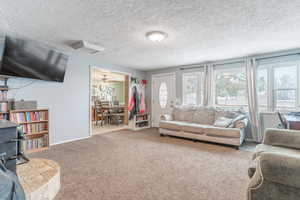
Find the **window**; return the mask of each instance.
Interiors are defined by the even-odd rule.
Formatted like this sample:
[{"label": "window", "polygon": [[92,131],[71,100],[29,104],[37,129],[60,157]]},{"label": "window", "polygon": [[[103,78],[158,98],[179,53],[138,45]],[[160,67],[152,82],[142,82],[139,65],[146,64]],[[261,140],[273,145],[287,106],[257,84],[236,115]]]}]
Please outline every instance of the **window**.
[{"label": "window", "polygon": [[246,72],[244,67],[236,67],[232,68],[223,68],[217,69],[217,67],[214,71],[214,102],[216,106],[221,106],[242,107],[247,107],[248,103],[247,98],[248,98],[247,93]]},{"label": "window", "polygon": [[168,91],[167,86],[165,82],[162,82],[159,89],[159,101],[161,108],[166,108],[168,99]]},{"label": "window", "polygon": [[296,110],[300,103],[299,100],[300,96],[299,92],[300,88],[299,83],[299,64],[281,64],[275,64],[263,66],[259,66],[257,78],[258,102],[260,111],[266,111],[264,110],[273,111],[277,111],[275,110],[283,111]]},{"label": "window", "polygon": [[203,76],[203,72],[191,72],[187,73],[184,73],[182,77],[183,85],[183,104],[186,105],[201,105],[203,102],[203,87],[204,81]]},{"label": "window", "polygon": [[259,69],[257,75],[257,88],[256,86],[257,92],[257,96],[258,104],[260,108],[261,111],[265,111],[268,110],[268,90],[268,70],[266,69]]},{"label": "window", "polygon": [[297,79],[297,67],[295,66],[292,66],[288,67],[278,67],[274,68],[274,83],[275,95],[274,93],[275,99],[275,105],[277,110],[284,110],[293,109],[296,107],[296,103]]}]

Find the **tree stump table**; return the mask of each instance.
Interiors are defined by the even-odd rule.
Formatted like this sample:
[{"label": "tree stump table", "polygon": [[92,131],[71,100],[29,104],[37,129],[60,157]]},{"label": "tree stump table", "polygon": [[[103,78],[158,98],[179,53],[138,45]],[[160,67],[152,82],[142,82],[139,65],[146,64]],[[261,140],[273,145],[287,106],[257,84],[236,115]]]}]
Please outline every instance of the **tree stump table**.
[{"label": "tree stump table", "polygon": [[60,166],[55,162],[51,160],[43,159],[31,159],[28,163],[17,166],[17,173],[26,195],[26,200],[50,200],[54,199],[60,188]]}]

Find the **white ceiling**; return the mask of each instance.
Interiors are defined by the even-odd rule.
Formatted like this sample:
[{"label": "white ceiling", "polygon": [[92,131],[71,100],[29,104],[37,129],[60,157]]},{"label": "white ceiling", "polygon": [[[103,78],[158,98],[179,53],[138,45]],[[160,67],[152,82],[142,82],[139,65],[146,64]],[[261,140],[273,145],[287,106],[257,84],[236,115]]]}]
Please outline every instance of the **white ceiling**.
[{"label": "white ceiling", "polygon": [[[93,55],[113,64],[145,70],[188,64],[211,60],[223,59],[242,56],[255,53],[267,52],[300,47],[300,0],[294,0],[167,0],[54,0],[0,0],[0,31],[12,35],[23,36],[36,40],[45,42],[58,47],[70,50],[67,45],[74,40],[85,40],[101,44],[106,50],[95,55]],[[145,33],[152,30],[161,30],[167,32],[169,36],[166,40],[158,44],[153,43],[146,39]]]}]

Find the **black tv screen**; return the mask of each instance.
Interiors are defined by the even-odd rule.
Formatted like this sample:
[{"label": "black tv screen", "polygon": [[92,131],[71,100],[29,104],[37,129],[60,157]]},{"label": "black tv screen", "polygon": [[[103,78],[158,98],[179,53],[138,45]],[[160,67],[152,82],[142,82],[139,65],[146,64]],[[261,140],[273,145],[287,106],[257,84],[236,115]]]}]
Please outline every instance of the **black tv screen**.
[{"label": "black tv screen", "polygon": [[5,36],[0,36],[0,65],[1,67],[4,50],[5,42]]},{"label": "black tv screen", "polygon": [[4,53],[2,61],[2,65],[0,67],[0,75],[21,77],[28,78],[45,80],[50,81],[54,81],[63,82],[66,68],[68,60],[68,56],[62,53],[56,51],[46,46],[41,44],[34,41],[6,37]]}]

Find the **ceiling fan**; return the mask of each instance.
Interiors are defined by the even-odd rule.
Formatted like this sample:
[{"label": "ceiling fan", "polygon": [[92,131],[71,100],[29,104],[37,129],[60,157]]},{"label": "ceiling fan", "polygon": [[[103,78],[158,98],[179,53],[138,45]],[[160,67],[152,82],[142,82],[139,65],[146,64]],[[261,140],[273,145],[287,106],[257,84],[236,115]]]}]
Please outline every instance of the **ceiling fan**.
[{"label": "ceiling fan", "polygon": [[106,82],[108,80],[107,75],[104,74],[102,79],[100,79],[104,82]]}]

